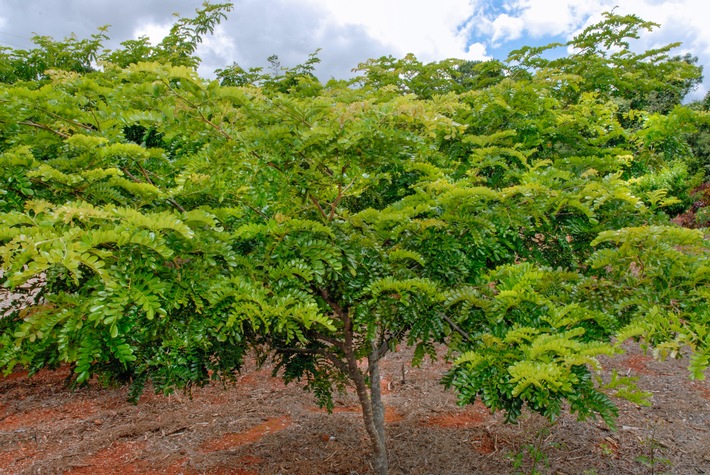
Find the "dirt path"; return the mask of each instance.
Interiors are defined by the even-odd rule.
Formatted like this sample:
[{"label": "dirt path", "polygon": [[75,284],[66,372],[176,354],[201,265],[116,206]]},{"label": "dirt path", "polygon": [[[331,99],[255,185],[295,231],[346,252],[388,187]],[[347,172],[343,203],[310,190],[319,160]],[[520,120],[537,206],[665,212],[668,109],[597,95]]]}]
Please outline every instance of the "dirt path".
[{"label": "dirt path", "polygon": [[[370,473],[365,436],[355,398],[351,394],[337,398],[337,408],[331,416],[315,407],[312,398],[295,385],[287,386],[270,377],[269,369],[251,369],[241,377],[238,385],[225,392],[218,384],[194,391],[192,400],[183,394],[165,396],[146,393],[138,405],[128,404],[126,390],[94,388],[73,392],[63,388],[67,370],[44,372],[29,380],[20,373],[0,380],[0,474],[56,473],[77,475],[136,474],[361,474]],[[483,406],[457,408],[453,394],[444,390],[437,382],[446,365],[427,362],[420,369],[408,366],[409,351],[388,356],[383,369],[392,473],[399,474],[514,474],[514,456],[526,454],[526,446],[538,442],[547,456],[547,465],[541,465],[544,474],[651,474],[651,469],[636,459],[654,454],[655,473],[668,472],[681,475],[710,474],[710,383],[688,381],[685,360],[659,363],[636,352],[618,359],[612,366],[640,377],[640,387],[653,393],[654,407],[642,408],[622,402],[618,432],[609,432],[601,422],[576,423],[573,417],[564,417],[551,429],[541,417],[527,415],[516,425],[505,425],[500,414],[490,415]],[[530,457],[525,457],[519,470],[530,470]]]}]

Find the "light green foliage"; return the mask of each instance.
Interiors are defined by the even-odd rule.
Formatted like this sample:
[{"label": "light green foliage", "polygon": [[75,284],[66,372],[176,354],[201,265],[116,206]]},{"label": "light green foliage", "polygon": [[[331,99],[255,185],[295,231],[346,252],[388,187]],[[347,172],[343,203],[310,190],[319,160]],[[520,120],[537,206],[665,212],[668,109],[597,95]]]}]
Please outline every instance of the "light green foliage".
[{"label": "light green foliage", "polygon": [[508,420],[516,421],[524,404],[554,420],[560,414],[563,398],[568,400],[571,411],[578,412],[581,419],[597,412],[611,425],[617,410],[607,396],[595,389],[591,371],[600,368],[596,356],[614,354],[614,347],[603,340],[614,330],[615,320],[605,313],[585,306],[574,299],[576,288],[585,282],[582,275],[524,264],[504,266],[491,273],[485,280],[490,283],[479,288],[452,292],[446,301],[450,311],[460,315],[458,323],[468,337],[461,343],[468,349],[455,361],[453,369],[445,381],[457,389],[461,403],[471,403],[478,395],[490,409],[506,409]]},{"label": "light green foliage", "polygon": [[692,351],[689,370],[694,378],[703,379],[710,357],[710,247],[702,231],[667,227],[641,227],[601,233],[592,245],[615,243],[614,247],[598,250],[590,261],[592,267],[604,271],[603,278],[612,282],[616,301],[609,307],[624,322],[629,322],[620,330],[619,341],[634,336],[643,336],[659,357],[678,356],[686,344]]},{"label": "light green foliage", "polygon": [[[0,90],[0,258],[3,285],[12,288],[40,275],[42,301],[0,320],[0,366],[7,373],[20,364],[33,370],[69,362],[79,384],[96,375],[131,384],[134,399],[149,379],[164,392],[235,375],[248,348],[272,359],[285,381],[300,380],[328,407],[333,392],[349,381],[364,391],[378,360],[402,343],[415,346],[415,363],[435,354],[435,343],[446,342],[455,361],[446,380],[467,404],[479,397],[493,410],[503,409],[513,421],[526,406],[554,420],[567,407],[583,418],[599,415],[612,425],[616,410],[608,395],[639,396],[630,380],[597,381],[598,357],[620,352],[616,341],[639,336],[660,355],[675,355],[688,344],[692,352],[691,372],[701,378],[709,359],[707,242],[701,232],[668,227],[666,211],[687,197],[688,137],[703,116],[676,104],[699,73],[692,62],[667,57],[667,48],[636,56],[624,48],[626,38],[651,25],[632,17],[607,16],[606,21],[585,31],[572,45],[581,51],[556,61],[541,59],[542,50],[524,49],[510,57],[519,63],[448,61],[424,65],[411,56],[367,61],[356,81],[320,83],[313,75],[317,56],[290,70],[271,57],[272,73],[233,67],[219,71],[219,81],[198,77],[194,49],[231,6],[205,4],[194,19],[178,19],[169,36],[156,47],[141,39],[123,43],[123,49],[102,53],[100,71],[57,62],[20,80],[24,67],[37,68],[19,52],[4,52],[10,72]],[[655,92],[678,98],[672,107],[637,112]],[[670,73],[674,78],[667,91],[659,80]],[[367,357],[370,375],[357,365]],[[54,43],[39,47],[46,54]]]}]

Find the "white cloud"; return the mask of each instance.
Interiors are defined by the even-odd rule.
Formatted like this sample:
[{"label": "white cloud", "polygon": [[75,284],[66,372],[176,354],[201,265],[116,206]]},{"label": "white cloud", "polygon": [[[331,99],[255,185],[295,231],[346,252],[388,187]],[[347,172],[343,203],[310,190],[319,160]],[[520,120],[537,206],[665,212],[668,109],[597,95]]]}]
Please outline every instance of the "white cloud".
[{"label": "white cloud", "polygon": [[508,41],[515,40],[525,35],[535,38],[565,35],[573,31],[591,15],[602,11],[605,0],[505,0],[502,7],[505,12],[493,17],[487,14],[485,7],[478,8],[478,31],[490,37],[490,42],[495,45]]},{"label": "white cloud", "polygon": [[356,2],[327,0],[311,0],[312,4],[317,5],[329,13],[329,20],[341,25],[352,25],[361,26],[370,37],[386,46],[394,56],[401,56],[411,52],[424,61],[438,60],[453,57],[469,59],[485,59],[485,48],[481,43],[470,48],[466,45],[473,24],[468,21],[472,16],[476,5],[476,0],[441,0],[434,2],[427,0],[360,0]]},{"label": "white cloud", "polygon": [[502,14],[490,23],[489,30],[492,34],[491,43],[496,44],[502,41],[513,40],[518,39],[522,34],[526,27],[523,18],[512,17],[507,14]]},{"label": "white cloud", "polygon": [[611,2],[600,0],[548,0],[544,1],[534,0],[519,0],[514,2],[514,7],[522,11],[521,18],[524,22],[526,31],[533,37],[552,36],[569,33],[575,29],[591,15],[612,7],[605,5]]},{"label": "white cloud", "polygon": [[163,24],[148,20],[138,25],[133,31],[133,37],[136,39],[143,36],[147,36],[153,45],[157,45],[163,38],[169,34],[172,24],[170,23],[163,23]]},{"label": "white cloud", "polygon": [[204,77],[212,77],[215,70],[231,65],[236,54],[236,47],[234,38],[227,33],[224,25],[218,25],[214,30],[214,34],[209,36],[204,37],[203,42],[198,46],[197,55],[204,60],[198,69],[199,74]]},{"label": "white cloud", "polygon": [[242,0],[235,3],[234,11],[230,13],[229,20],[223,23],[225,34],[233,39],[233,48],[225,49],[225,57],[207,56],[201,48],[197,53],[203,56],[205,69],[214,63],[221,61],[216,67],[223,67],[236,61],[243,68],[266,66],[266,58],[274,54],[278,55],[283,66],[292,67],[307,60],[308,55],[322,47],[319,57],[322,61],[316,72],[322,79],[350,77],[352,68],[369,58],[389,54],[388,48],[368,34],[361,25],[342,24],[321,6],[311,1],[279,0]]}]

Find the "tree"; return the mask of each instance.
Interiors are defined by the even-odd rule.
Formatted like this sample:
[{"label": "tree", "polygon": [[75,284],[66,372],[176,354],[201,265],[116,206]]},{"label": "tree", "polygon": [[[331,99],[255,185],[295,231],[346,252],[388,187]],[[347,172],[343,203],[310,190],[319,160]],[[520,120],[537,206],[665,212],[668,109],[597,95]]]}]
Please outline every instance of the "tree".
[{"label": "tree", "polygon": [[30,50],[26,50],[7,48],[0,48],[0,83],[14,83],[19,81],[36,82],[48,79],[47,71],[55,69],[84,73],[94,70],[94,63],[98,58],[104,40],[108,39],[106,32],[108,27],[100,27],[98,33],[92,35],[90,39],[81,39],[71,36],[61,41],[56,41],[52,38],[47,36],[34,35],[31,40],[37,47]]},{"label": "tree", "polygon": [[[605,12],[603,21],[585,28],[581,33],[565,44],[554,43],[540,47],[524,47],[510,53],[507,61],[519,68],[541,70],[550,69],[574,76],[580,80],[574,88],[560,90],[575,94],[592,91],[607,97],[613,97],[628,109],[647,110],[654,112],[667,113],[702,81],[702,67],[697,65],[697,58],[690,55],[669,57],[669,52],[681,44],[677,42],[639,53],[632,52],[630,40],[638,39],[642,31],[651,31],[660,25],[640,19],[637,15],[618,15],[612,12]],[[543,58],[542,53],[562,47],[573,50],[573,54],[554,59]]]},{"label": "tree", "polygon": [[266,59],[270,65],[271,73],[264,73],[262,67],[250,68],[247,72],[234,62],[230,67],[216,70],[216,75],[222,86],[257,86],[267,91],[286,93],[292,93],[300,89],[302,93],[307,89],[312,89],[311,93],[317,94],[321,88],[320,83],[314,74],[317,64],[321,62],[318,56],[320,49],[312,53],[304,63],[291,68],[282,67],[278,55],[273,55]]},{"label": "tree", "polygon": [[[672,355],[686,343],[693,349],[693,374],[700,378],[708,364],[707,316],[708,246],[699,233],[667,228],[668,190],[635,188],[636,180],[656,173],[652,166],[635,167],[641,150],[656,155],[681,121],[662,114],[645,129],[624,128],[616,104],[599,84],[576,94],[562,94],[561,83],[575,88],[584,78],[548,68],[508,76],[496,64],[466,65],[452,61],[423,66],[412,57],[368,62],[357,86],[341,80],[322,85],[311,74],[317,58],[275,76],[234,69],[223,70],[218,81],[198,77],[194,47],[230,7],[205,5],[195,19],[179,20],[165,45],[151,48],[142,38],[109,55],[102,71],[47,71],[44,88],[11,83],[0,90],[5,107],[0,116],[0,257],[3,285],[12,288],[37,275],[43,276],[42,301],[0,320],[0,365],[7,373],[19,364],[35,371],[69,362],[76,384],[86,384],[94,375],[130,385],[135,399],[149,380],[161,392],[235,377],[248,350],[273,359],[285,382],[302,381],[324,407],[332,408],[332,393],[351,384],[359,397],[377,474],[388,471],[383,405],[380,392],[379,361],[400,344],[415,345],[415,363],[436,355],[434,343],[445,342],[456,359],[446,380],[467,404],[480,397],[491,410],[504,409],[512,422],[526,406],[554,420],[566,401],[582,418],[599,415],[612,425],[616,410],[608,394],[629,392],[630,382],[619,377],[605,387],[593,378],[597,355],[619,352],[613,338],[635,336]],[[465,72],[479,83],[458,82]],[[667,269],[672,269],[673,286],[666,288]]]},{"label": "tree", "polygon": [[389,56],[369,60],[360,64],[354,71],[362,74],[354,79],[355,84],[381,89],[390,86],[403,94],[414,94],[423,99],[430,99],[437,95],[443,95],[450,92],[460,93],[465,91],[482,89],[501,82],[508,73],[507,68],[498,60],[480,61],[468,61],[452,59],[426,64],[422,63],[411,53],[400,59]]}]

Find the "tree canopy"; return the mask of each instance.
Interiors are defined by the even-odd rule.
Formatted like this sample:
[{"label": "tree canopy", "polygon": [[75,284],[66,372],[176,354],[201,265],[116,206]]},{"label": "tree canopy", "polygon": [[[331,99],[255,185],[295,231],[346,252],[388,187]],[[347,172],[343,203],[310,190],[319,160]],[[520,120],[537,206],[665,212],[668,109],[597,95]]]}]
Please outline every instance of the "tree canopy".
[{"label": "tree canopy", "polygon": [[103,51],[104,29],[90,40],[36,38],[34,51],[4,50],[0,55],[0,262],[2,285],[11,289],[39,276],[40,298],[0,319],[0,367],[9,374],[18,364],[32,371],[70,363],[75,384],[87,384],[95,375],[108,382],[129,383],[136,399],[149,380],[158,391],[185,389],[217,379],[234,379],[248,351],[273,360],[284,381],[301,381],[325,407],[332,407],[332,393],[353,384],[359,397],[379,474],[387,472],[383,406],[379,392],[379,360],[402,344],[415,346],[415,363],[437,355],[437,344],[445,343],[453,365],[443,381],[456,390],[463,405],[479,398],[492,410],[503,410],[511,422],[527,407],[553,420],[565,409],[585,418],[599,416],[612,426],[617,410],[610,396],[640,397],[629,378],[597,379],[598,355],[617,355],[623,342],[633,337],[662,357],[690,353],[689,375],[701,379],[710,361],[710,249],[703,231],[673,227],[668,219],[691,204],[690,190],[706,178],[694,161],[694,134],[707,123],[707,111],[681,105],[682,98],[702,77],[696,58],[669,56],[674,45],[634,54],[628,41],[655,24],[611,13],[568,43],[574,53],[550,61],[541,54],[551,47],[518,49],[506,61],[421,63],[414,57],[372,59],[358,66],[356,79],[321,82],[314,75],[317,53],[295,68],[283,68],[273,56],[274,72],[229,65],[210,80],[197,76],[196,46],[230,10],[230,4],[205,4],[193,18],[178,19],[167,37],[155,47],[145,38],[127,41],[116,51]]}]

